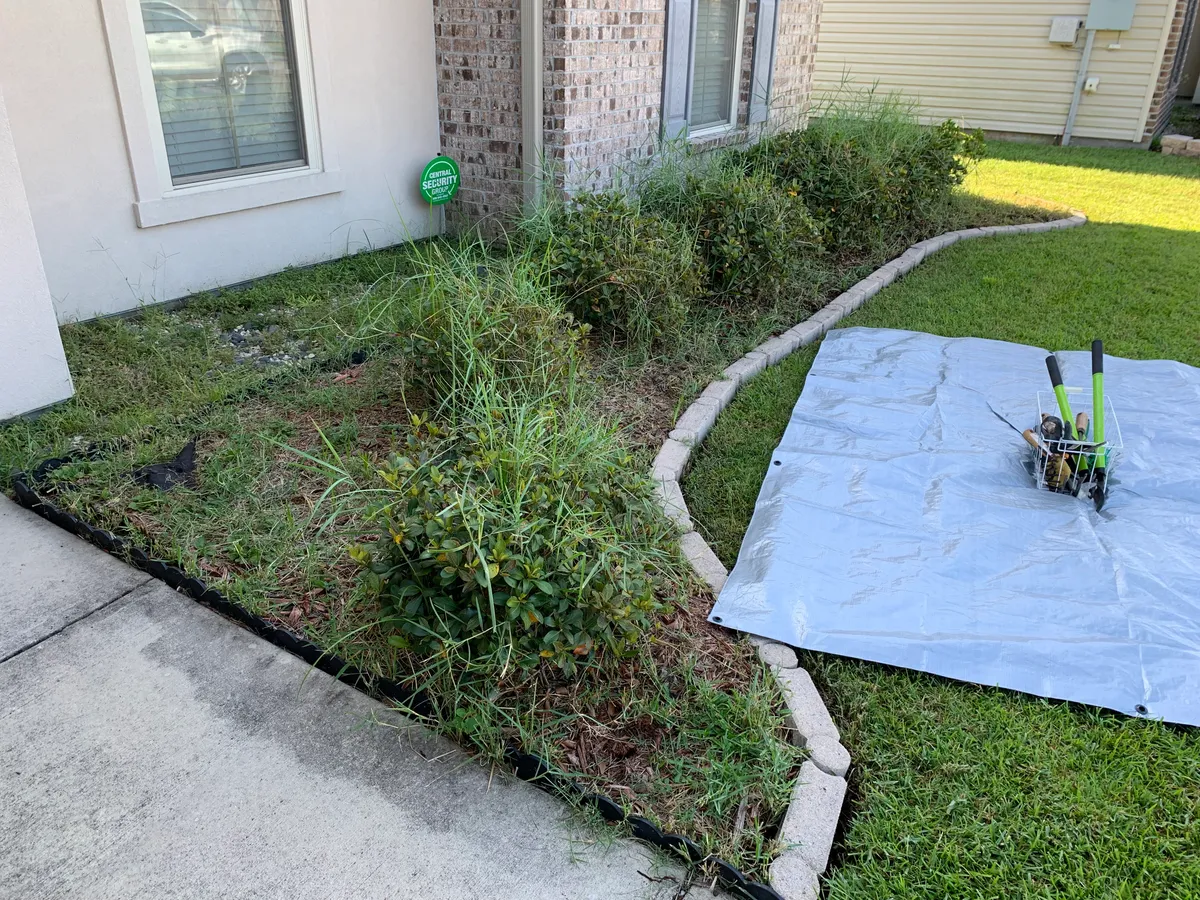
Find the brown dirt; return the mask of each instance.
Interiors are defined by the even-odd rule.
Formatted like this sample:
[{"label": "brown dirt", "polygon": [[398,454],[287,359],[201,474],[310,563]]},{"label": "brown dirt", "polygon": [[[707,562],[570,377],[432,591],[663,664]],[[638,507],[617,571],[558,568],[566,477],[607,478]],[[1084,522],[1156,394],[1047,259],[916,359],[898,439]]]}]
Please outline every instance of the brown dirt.
[{"label": "brown dirt", "polygon": [[607,418],[621,423],[625,432],[634,444],[647,448],[655,448],[665,440],[674,426],[678,407],[687,385],[679,367],[655,362],[651,362],[638,371],[623,370],[605,375],[598,405],[599,412]]}]

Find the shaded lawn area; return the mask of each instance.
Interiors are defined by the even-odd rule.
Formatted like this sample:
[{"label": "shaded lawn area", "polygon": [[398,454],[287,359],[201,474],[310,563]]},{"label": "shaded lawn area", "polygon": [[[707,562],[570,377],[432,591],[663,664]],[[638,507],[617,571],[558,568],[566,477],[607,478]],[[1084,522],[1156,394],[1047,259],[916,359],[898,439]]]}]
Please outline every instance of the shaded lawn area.
[{"label": "shaded lawn area", "polygon": [[[808,653],[804,662],[821,686],[855,760],[850,811],[827,890],[831,898],[1177,898],[1200,897],[1200,733],[868,663]],[[842,325],[912,329],[949,336],[978,336],[1058,349],[1084,349],[1099,335],[1112,355],[1200,362],[1200,162],[1141,152],[995,144],[968,189],[993,201],[1047,201],[1085,211],[1092,221],[1084,228],[1042,235],[985,239],[946,250],[870,302]],[[809,348],[755,379],[740,393],[700,450],[684,488],[693,515],[727,565],[734,562],[770,457],[786,425],[817,349]]]}]

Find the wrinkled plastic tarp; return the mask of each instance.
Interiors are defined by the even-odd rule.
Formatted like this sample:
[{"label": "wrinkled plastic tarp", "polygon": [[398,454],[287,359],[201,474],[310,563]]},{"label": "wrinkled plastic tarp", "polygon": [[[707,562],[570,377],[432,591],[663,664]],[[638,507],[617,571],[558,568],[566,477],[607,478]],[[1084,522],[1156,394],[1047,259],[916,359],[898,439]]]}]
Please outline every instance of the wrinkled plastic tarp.
[{"label": "wrinkled plastic tarp", "polygon": [[[1018,432],[1037,424],[1037,392],[1048,389],[1044,349],[980,339],[949,339],[911,332],[854,328],[834,331],[824,341],[764,482],[738,562],[712,614],[713,622],[797,646],[1191,725],[1200,725],[1200,369],[1169,361],[1106,360],[1106,390],[1119,418],[1124,446],[1105,507],[1098,514],[1089,500],[1036,489],[1030,472],[1030,451]],[[1067,385],[1091,386],[1090,352],[1057,353]]]}]

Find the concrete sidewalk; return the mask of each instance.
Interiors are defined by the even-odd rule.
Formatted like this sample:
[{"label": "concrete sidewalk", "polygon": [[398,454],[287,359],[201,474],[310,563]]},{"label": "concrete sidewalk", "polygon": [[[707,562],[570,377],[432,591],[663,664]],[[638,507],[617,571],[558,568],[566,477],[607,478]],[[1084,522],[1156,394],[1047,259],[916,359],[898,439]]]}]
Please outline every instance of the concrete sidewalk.
[{"label": "concrete sidewalk", "polygon": [[[647,847],[623,839],[607,842],[575,821],[566,806],[530,785],[491,776],[457,749],[381,705],[0,497],[0,898],[295,898],[665,898],[677,896],[681,871],[663,867]],[[671,879],[654,883],[642,874]]]}]

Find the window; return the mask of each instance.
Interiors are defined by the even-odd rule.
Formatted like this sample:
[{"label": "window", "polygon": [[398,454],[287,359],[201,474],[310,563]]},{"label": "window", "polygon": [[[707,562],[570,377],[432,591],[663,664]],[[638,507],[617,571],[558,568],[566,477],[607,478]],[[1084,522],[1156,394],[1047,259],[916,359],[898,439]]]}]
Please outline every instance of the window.
[{"label": "window", "polygon": [[133,211],[138,228],[150,228],[339,193],[346,181],[338,166],[336,143],[329,129],[321,127],[321,109],[329,107],[331,84],[317,72],[330,70],[324,15],[334,16],[333,4],[313,3],[318,24],[310,24],[310,0],[99,0],[133,179]]},{"label": "window", "polygon": [[171,180],[176,185],[307,165],[288,0],[141,0],[141,15]]},{"label": "window", "polygon": [[[663,71],[662,137],[665,141],[716,136],[737,126],[740,95],[747,1],[743,0],[666,0],[667,11]],[[753,66],[749,83],[749,103],[744,125],[753,126],[769,121],[779,15],[778,0],[757,0],[751,54]]]},{"label": "window", "polygon": [[688,125],[692,133],[732,125],[736,118],[736,90],[739,81],[743,22],[742,0],[695,0],[694,15],[694,44],[689,103]]}]

